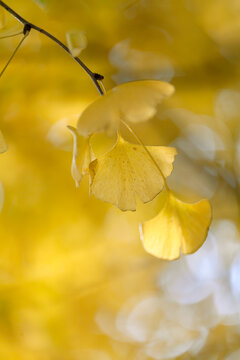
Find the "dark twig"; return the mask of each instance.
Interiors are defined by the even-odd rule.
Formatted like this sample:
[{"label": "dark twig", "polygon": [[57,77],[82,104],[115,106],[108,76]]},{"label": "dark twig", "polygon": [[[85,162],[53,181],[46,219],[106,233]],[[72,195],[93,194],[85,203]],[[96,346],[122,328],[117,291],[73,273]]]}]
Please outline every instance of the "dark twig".
[{"label": "dark twig", "polygon": [[0,74],[0,79],[11,62],[13,58],[24,41],[29,34],[29,32],[25,32],[24,35],[18,44],[12,55],[10,57],[7,63],[4,67]]},{"label": "dark twig", "polygon": [[104,77],[100,74],[94,73],[81,61],[79,57],[74,57],[68,47],[53,35],[41,28],[33,24],[26,20],[22,17],[6,4],[1,0],[0,1],[0,6],[1,6],[18,20],[18,21],[24,25],[24,31],[22,32],[28,32],[32,29],[33,29],[41,33],[56,43],[66,51],[85,71],[90,77],[91,78],[100,94],[103,95],[103,92],[98,82],[99,80],[103,80]]}]

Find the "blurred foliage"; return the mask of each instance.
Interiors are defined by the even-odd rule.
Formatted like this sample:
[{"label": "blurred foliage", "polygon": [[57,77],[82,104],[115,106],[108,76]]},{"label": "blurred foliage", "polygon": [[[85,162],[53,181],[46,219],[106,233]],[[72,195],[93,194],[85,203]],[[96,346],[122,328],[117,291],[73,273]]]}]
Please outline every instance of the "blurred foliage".
[{"label": "blurred foliage", "polygon": [[[13,360],[93,360],[200,359],[239,359],[240,321],[240,249],[239,228],[240,136],[239,118],[240,110],[240,51],[239,42],[240,6],[237,0],[205,0],[71,0],[65,1],[49,0],[43,11],[34,1],[8,0],[9,5],[26,18],[64,40],[68,31],[78,29],[86,34],[88,46],[80,56],[91,69],[105,76],[104,85],[106,89],[129,80],[155,79],[169,81],[176,87],[176,94],[162,104],[153,119],[147,123],[136,124],[134,129],[147,145],[170,145],[178,148],[174,171],[167,182],[182,201],[196,201],[204,197],[210,199],[213,209],[213,221],[206,244],[196,253],[171,263],[160,261],[145,253],[139,241],[138,224],[155,216],[159,209],[158,198],[146,205],[137,204],[137,213],[124,213],[89,196],[87,178],[76,191],[70,170],[72,135],[66,129],[67,125],[76,126],[77,116],[99,95],[83,70],[55,44],[33,31],[0,81],[0,128],[8,145],[8,151],[0,155],[0,194],[5,193],[4,205],[0,217],[1,230],[0,259],[0,359]],[[10,34],[21,30],[21,25],[8,14],[0,12],[1,34]],[[0,41],[0,64],[2,69],[19,40],[13,38]],[[93,139],[97,157],[113,145],[114,139],[97,134]],[[122,129],[125,140],[134,141],[127,131]]]},{"label": "blurred foliage", "polygon": [[41,6],[44,6],[45,4],[45,0],[33,0],[33,1]]}]

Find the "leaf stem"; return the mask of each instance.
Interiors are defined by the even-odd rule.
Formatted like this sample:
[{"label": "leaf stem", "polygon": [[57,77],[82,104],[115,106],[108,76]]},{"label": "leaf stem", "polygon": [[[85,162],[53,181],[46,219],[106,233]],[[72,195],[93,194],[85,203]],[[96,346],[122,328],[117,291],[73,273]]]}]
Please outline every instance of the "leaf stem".
[{"label": "leaf stem", "polygon": [[67,46],[54,36],[48,32],[41,28],[33,24],[25,19],[16,12],[1,0],[0,1],[0,6],[1,6],[12,15],[21,23],[30,30],[33,29],[41,33],[52,40],[53,41],[66,51],[85,71],[90,77],[97,89],[101,96],[102,94],[103,96],[103,92],[98,82],[99,80],[103,80],[104,77],[100,74],[94,73],[81,61],[79,57],[74,57],[71,53],[70,49]]},{"label": "leaf stem", "polygon": [[138,136],[134,130],[121,118],[121,121],[123,124],[135,138],[140,145],[143,146],[144,149],[155,165],[160,173],[162,178],[163,178],[165,187],[168,192],[169,189],[166,180],[163,173],[161,169],[152,155],[140,138]]},{"label": "leaf stem", "polygon": [[0,79],[11,62],[13,58],[22,44],[23,42],[29,34],[29,32],[26,32],[26,33],[22,38],[18,44],[14,51],[10,57],[7,63],[4,67],[0,74]]},{"label": "leaf stem", "polygon": [[3,39],[9,38],[23,34],[23,31],[20,31],[20,32],[9,35],[4,36],[0,37],[0,40]]},{"label": "leaf stem", "polygon": [[100,95],[102,95],[106,94],[106,89],[105,88],[102,80],[100,80],[100,83],[102,88],[103,94]]}]

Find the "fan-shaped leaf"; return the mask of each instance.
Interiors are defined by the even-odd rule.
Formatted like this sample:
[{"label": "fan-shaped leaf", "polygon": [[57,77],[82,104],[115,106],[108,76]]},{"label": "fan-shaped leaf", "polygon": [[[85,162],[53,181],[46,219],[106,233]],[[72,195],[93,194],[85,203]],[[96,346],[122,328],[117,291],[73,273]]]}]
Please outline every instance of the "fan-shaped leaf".
[{"label": "fan-shaped leaf", "polygon": [[90,144],[89,141],[89,136],[88,138],[84,138],[80,136],[75,128],[71,126],[67,126],[72,133],[73,137],[73,154],[71,171],[73,179],[75,180],[76,186],[77,188],[79,185],[80,180],[81,182],[82,176],[83,176],[89,173],[89,165],[92,160],[94,160],[95,157]]},{"label": "fan-shaped leaf", "polygon": [[[98,198],[104,201],[112,203],[122,210],[136,210],[136,195],[145,203],[151,201],[162,189],[164,185],[164,181],[158,168],[144,148],[143,146],[131,144],[126,141],[118,134],[118,139],[114,147],[108,152],[99,158],[90,163],[91,189],[92,193]],[[160,168],[165,178],[172,173],[174,159],[176,152],[175,148],[156,146],[148,146],[147,148]]]},{"label": "fan-shaped leaf", "polygon": [[208,200],[204,199],[196,203],[190,204],[181,201],[174,196],[170,191],[166,191],[162,196],[164,197],[160,213],[154,218],[142,224],[142,239],[145,250],[156,257],[169,260],[173,260],[180,257],[180,248],[183,254],[191,254],[198,250],[203,244],[206,239],[211,220],[211,207]]},{"label": "fan-shaped leaf", "polygon": [[157,105],[165,99],[173,94],[175,88],[170,84],[165,82],[154,80],[146,80],[122,84],[112,89],[87,107],[80,117],[78,123],[78,129],[79,133],[85,136],[104,130],[112,133],[118,129],[121,118],[132,123],[142,122],[148,120],[154,116],[157,110]]},{"label": "fan-shaped leaf", "polygon": [[66,33],[66,37],[68,45],[69,48],[73,57],[77,57],[80,55],[81,51],[85,49],[87,46],[87,39],[85,33],[82,31],[70,31]]}]

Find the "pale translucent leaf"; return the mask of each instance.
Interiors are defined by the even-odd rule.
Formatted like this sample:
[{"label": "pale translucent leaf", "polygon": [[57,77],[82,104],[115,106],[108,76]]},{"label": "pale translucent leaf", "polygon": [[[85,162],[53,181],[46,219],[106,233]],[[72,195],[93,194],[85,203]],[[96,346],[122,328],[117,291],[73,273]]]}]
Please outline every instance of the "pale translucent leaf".
[{"label": "pale translucent leaf", "polygon": [[85,136],[101,131],[107,131],[111,133],[117,130],[121,119],[134,123],[146,121],[153,117],[156,113],[157,109],[157,105],[161,103],[166,98],[170,96],[174,93],[174,88],[170,83],[154,80],[145,80],[141,81],[138,81],[126,83],[113,88],[104,95],[87,107],[80,117],[78,123],[78,132]]},{"label": "pale translucent leaf", "polygon": [[77,57],[80,55],[81,51],[85,49],[87,46],[87,39],[84,32],[82,31],[70,31],[66,33],[66,35],[67,43],[73,57]]},{"label": "pale translucent leaf", "polygon": [[180,254],[180,249],[183,254],[189,254],[193,253],[199,249],[206,239],[211,220],[211,207],[208,200],[204,199],[196,203],[190,204],[181,201],[174,196],[170,191],[166,192],[162,195],[164,199],[162,203],[162,207],[159,214],[154,218],[142,224],[142,239],[145,250],[156,257],[169,260],[173,260],[179,258]]},{"label": "pale translucent leaf", "polygon": [[78,134],[77,129],[73,128],[75,127],[68,126],[68,128],[71,132],[73,136],[73,154],[71,170],[72,176],[75,181],[76,185],[77,188],[83,176],[89,173],[89,166],[90,162],[94,160],[95,156],[94,156],[89,140],[90,140],[88,136],[88,138],[84,138]]},{"label": "pale translucent leaf", "polygon": [[215,103],[215,113],[217,117],[223,121],[228,122],[234,120],[239,119],[240,103],[240,93],[236,91],[228,89],[222,89],[218,95],[218,96]]},{"label": "pale translucent leaf", "polygon": [[228,360],[239,360],[240,356],[240,349],[237,349],[237,350],[231,353],[224,359]]},{"label": "pale translucent leaf", "polygon": [[[116,143],[111,150],[94,161],[90,164],[91,188],[92,193],[98,198],[104,201],[112,203],[124,211],[136,209],[136,195],[144,203],[151,201],[162,189],[164,185],[164,181],[158,168],[142,145],[135,145],[127,142],[119,135]],[[176,152],[176,148],[157,146],[147,146],[148,150],[151,154],[160,168],[165,178],[172,173],[174,159]]]},{"label": "pale translucent leaf", "polygon": [[7,149],[7,145],[5,140],[1,131],[0,132],[0,153],[2,153],[6,151]]},{"label": "pale translucent leaf", "polygon": [[109,59],[111,63],[114,67],[118,69],[118,73],[113,75],[112,77],[116,83],[120,83],[130,81],[148,79],[153,79],[165,81],[170,81],[173,77],[175,72],[172,64],[170,60],[165,56],[161,52],[161,56],[155,52],[145,51],[142,49],[136,48],[131,45],[131,39],[125,39],[116,44],[111,50],[109,54]]},{"label": "pale translucent leaf", "polygon": [[76,126],[77,121],[79,115],[74,114],[70,116],[62,119],[54,123],[49,130],[46,137],[48,141],[58,148],[59,148],[66,151],[72,151],[72,136],[68,129],[68,126]]}]

